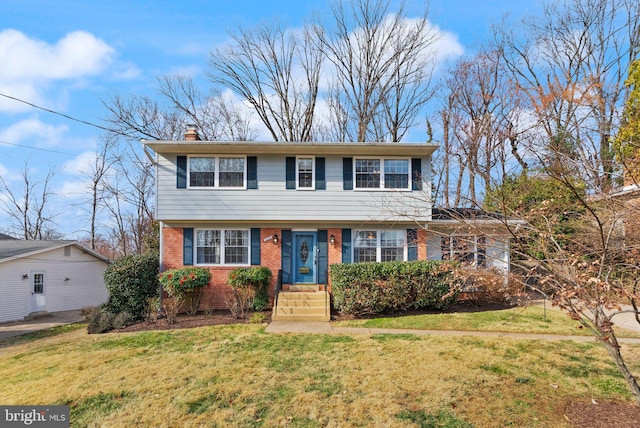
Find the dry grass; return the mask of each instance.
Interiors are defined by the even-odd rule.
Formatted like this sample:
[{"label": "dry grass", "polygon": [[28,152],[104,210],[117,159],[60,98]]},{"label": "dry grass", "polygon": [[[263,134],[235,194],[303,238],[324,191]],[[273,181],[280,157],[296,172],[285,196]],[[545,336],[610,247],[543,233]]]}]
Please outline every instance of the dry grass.
[{"label": "dry grass", "polygon": [[[506,309],[475,312],[461,312],[385,317],[366,319],[342,321],[336,322],[336,326],[353,327],[438,330],[484,331],[568,335],[593,335],[588,331],[583,329],[578,321],[572,320],[563,312],[547,303],[546,310],[541,304],[526,306],[519,306]],[[639,337],[638,333],[615,327],[619,337]]]},{"label": "dry grass", "polygon": [[[304,427],[327,426],[457,426],[461,427],[522,426],[559,427],[567,425],[562,413],[567,402],[580,399],[632,400],[624,382],[602,348],[594,343],[524,341],[504,338],[420,337],[411,335],[343,336],[317,335],[269,335],[258,325],[234,325],[175,331],[89,335],[81,330],[0,347],[0,401],[4,404],[70,404],[73,426],[152,426],[156,427],[243,426],[281,426]],[[624,348],[635,374],[640,371],[640,347]]]}]

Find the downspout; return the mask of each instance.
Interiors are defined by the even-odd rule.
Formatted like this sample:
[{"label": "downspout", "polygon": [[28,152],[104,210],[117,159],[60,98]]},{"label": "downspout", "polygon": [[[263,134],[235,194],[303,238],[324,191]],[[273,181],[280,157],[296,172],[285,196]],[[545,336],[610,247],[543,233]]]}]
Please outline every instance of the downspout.
[{"label": "downspout", "polygon": [[[154,168],[154,175],[155,179],[154,181],[155,193],[154,197],[155,201],[155,213],[157,218],[158,196],[158,184],[157,180],[158,172],[157,154],[153,155],[145,144],[144,138],[141,142],[143,146],[143,151],[153,166]],[[164,268],[163,257],[163,232],[164,224],[161,220],[159,223],[159,272],[163,272]],[[160,283],[158,280],[158,316],[162,315],[162,300],[163,291]]]}]

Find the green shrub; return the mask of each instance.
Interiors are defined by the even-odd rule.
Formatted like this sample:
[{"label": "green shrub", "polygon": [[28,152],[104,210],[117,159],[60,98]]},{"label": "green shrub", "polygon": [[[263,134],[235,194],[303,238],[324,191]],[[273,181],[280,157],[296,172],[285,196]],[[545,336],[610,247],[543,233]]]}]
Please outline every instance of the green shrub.
[{"label": "green shrub", "polygon": [[361,316],[366,315],[397,312],[415,308],[445,309],[455,302],[461,285],[453,272],[456,265],[452,262],[430,261],[336,264],[331,266],[331,276],[334,305],[341,313]]},{"label": "green shrub", "polygon": [[117,314],[123,312],[130,314],[131,321],[143,319],[145,315],[148,299],[158,294],[158,281],[159,261],[157,255],[147,254],[141,255],[125,256],[117,260],[107,267],[104,274],[104,279],[109,295],[107,306],[108,311]]},{"label": "green shrub", "polygon": [[189,314],[194,315],[197,313],[200,301],[201,290],[209,283],[211,276],[210,272],[207,268],[191,267],[184,267],[176,269],[168,270],[159,275],[159,280],[162,285],[164,290],[173,298],[180,302],[184,301],[186,305]]},{"label": "green shrub", "polygon": [[271,283],[272,277],[272,271],[267,267],[253,267],[247,268],[244,267],[233,270],[228,277],[228,283],[235,289],[245,289],[249,288],[253,290],[254,294],[251,303],[251,309],[257,311],[261,311],[266,308],[269,302],[268,292],[268,288]]},{"label": "green shrub", "polygon": [[99,334],[107,332],[114,329],[120,329],[125,327],[133,321],[132,316],[129,312],[125,311],[117,313],[111,311],[107,304],[93,308],[86,317],[88,323],[87,330],[88,334]]}]

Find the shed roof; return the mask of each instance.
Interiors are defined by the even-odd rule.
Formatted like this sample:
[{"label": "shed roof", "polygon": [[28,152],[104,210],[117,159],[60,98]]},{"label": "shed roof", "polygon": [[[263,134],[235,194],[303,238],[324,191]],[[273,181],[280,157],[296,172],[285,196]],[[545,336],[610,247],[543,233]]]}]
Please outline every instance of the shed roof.
[{"label": "shed roof", "polygon": [[70,240],[57,240],[53,241],[41,240],[20,240],[9,239],[5,240],[0,240],[0,263],[43,252],[72,245],[89,254],[109,264],[110,260],[97,252],[83,245],[76,241]]}]

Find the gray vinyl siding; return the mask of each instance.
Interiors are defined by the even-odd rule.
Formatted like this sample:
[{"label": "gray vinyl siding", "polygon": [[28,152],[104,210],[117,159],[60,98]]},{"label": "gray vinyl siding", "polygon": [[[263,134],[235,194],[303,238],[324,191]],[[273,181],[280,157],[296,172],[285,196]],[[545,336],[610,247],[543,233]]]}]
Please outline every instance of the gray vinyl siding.
[{"label": "gray vinyl siding", "polygon": [[[375,222],[392,220],[421,221],[430,221],[431,208],[428,202],[430,195],[430,157],[422,157],[423,191],[371,191],[343,190],[342,156],[321,155],[325,158],[326,190],[286,190],[285,169],[285,155],[260,155],[257,159],[258,190],[202,189],[176,189],[176,155],[158,155],[157,178],[157,219],[163,221],[226,221],[230,220],[253,221],[324,221]],[[407,212],[406,217],[401,220],[397,212]]]}]

